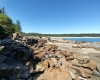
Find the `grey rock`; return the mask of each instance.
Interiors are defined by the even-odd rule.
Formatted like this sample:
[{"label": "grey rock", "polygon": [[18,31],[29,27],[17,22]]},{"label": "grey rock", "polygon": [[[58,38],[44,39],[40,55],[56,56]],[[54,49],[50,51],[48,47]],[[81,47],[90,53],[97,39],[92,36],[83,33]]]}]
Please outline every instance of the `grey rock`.
[{"label": "grey rock", "polygon": [[62,58],[62,56],[60,55],[56,56],[59,58]]},{"label": "grey rock", "polygon": [[40,60],[45,60],[47,58],[44,57]]},{"label": "grey rock", "polygon": [[41,53],[45,55],[47,53],[43,52]]},{"label": "grey rock", "polygon": [[98,72],[99,71],[93,70],[92,74],[96,76],[100,77],[100,73]]},{"label": "grey rock", "polygon": [[100,74],[100,65],[97,65],[97,70]]},{"label": "grey rock", "polygon": [[1,41],[2,43],[5,42],[9,43],[9,42],[13,41],[13,40],[9,38],[6,38]]},{"label": "grey rock", "polygon": [[48,54],[49,58],[53,57],[55,55],[53,54]]},{"label": "grey rock", "polygon": [[45,58],[48,58],[50,56],[46,55],[45,54]]},{"label": "grey rock", "polygon": [[61,66],[62,66],[62,62],[60,61],[58,61],[58,65]]}]

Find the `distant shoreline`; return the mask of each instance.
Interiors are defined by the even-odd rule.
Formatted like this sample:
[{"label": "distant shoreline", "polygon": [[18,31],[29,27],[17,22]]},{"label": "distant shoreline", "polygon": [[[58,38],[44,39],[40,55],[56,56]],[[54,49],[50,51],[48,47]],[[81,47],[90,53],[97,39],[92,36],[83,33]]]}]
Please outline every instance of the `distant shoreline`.
[{"label": "distant shoreline", "polygon": [[52,38],[100,38],[100,37],[49,37]]}]

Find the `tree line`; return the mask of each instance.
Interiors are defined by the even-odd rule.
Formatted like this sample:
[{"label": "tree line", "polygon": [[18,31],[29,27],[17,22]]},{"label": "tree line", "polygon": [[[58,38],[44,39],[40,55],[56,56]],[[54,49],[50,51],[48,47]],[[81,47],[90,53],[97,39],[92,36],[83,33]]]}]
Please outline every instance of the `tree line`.
[{"label": "tree line", "polygon": [[22,31],[21,26],[21,24],[19,20],[16,20],[16,23],[13,22],[11,18],[7,15],[4,7],[3,7],[1,8],[0,9],[0,37],[3,35],[7,36],[15,32],[21,32]]},{"label": "tree line", "polygon": [[22,33],[26,36],[40,36],[47,37],[45,36],[56,37],[100,37],[100,33],[96,34],[97,33],[90,33],[78,34],[46,34],[34,33]]}]

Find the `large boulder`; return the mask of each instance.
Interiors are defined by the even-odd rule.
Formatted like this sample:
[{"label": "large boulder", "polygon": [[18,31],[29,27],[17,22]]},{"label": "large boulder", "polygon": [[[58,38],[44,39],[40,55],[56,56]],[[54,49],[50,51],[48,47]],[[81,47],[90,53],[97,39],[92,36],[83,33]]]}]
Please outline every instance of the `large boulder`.
[{"label": "large boulder", "polygon": [[18,47],[14,49],[13,52],[15,52],[15,58],[17,58],[19,60],[28,60],[31,56],[32,54],[29,49],[22,47]]},{"label": "large boulder", "polygon": [[17,32],[15,33],[13,33],[11,37],[13,40],[14,40],[19,37],[19,33]]}]

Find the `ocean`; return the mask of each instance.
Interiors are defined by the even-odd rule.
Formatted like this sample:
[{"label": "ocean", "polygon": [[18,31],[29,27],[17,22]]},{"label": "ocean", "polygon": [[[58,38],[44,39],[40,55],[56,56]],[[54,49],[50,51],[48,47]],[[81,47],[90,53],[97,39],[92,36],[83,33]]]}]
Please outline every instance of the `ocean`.
[{"label": "ocean", "polygon": [[66,38],[66,40],[70,40],[79,42],[83,41],[90,42],[100,42],[100,38]]}]

